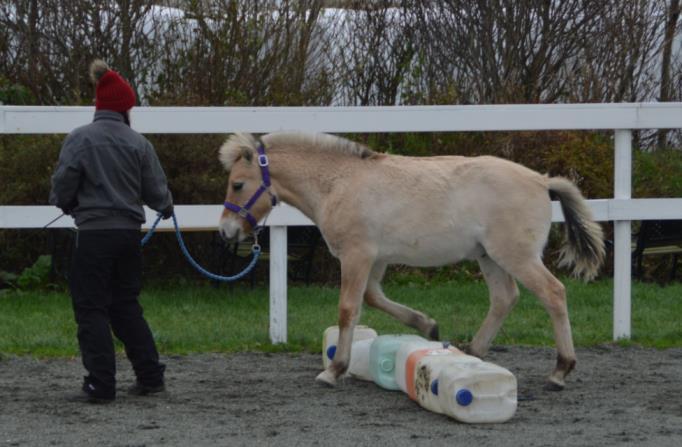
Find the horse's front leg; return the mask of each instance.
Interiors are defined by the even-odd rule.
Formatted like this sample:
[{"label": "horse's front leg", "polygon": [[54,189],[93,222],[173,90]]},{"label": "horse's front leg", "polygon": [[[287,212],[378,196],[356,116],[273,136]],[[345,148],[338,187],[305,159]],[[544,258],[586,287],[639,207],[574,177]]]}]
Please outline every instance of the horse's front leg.
[{"label": "horse's front leg", "polygon": [[336,385],[336,379],[348,370],[354,328],[359,319],[363,297],[367,284],[369,273],[372,263],[371,257],[363,253],[356,252],[341,258],[341,283],[339,307],[339,336],[334,357],[328,368],[317,376],[316,380],[332,386]]},{"label": "horse's front leg", "polygon": [[379,262],[376,262],[372,269],[365,294],[364,300],[367,305],[383,311],[392,316],[406,325],[416,329],[425,336],[435,340],[439,340],[439,332],[437,322],[423,313],[393,301],[386,297],[381,287],[381,282],[385,273],[387,265]]}]

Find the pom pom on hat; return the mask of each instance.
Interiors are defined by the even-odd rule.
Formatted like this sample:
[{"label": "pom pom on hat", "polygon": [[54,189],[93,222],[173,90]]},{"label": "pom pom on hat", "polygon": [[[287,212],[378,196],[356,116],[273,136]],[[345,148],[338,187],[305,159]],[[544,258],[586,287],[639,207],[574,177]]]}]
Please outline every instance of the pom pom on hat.
[{"label": "pom pom on hat", "polygon": [[91,63],[89,71],[90,79],[93,84],[96,85],[101,77],[108,71],[110,70],[109,66],[103,60],[97,59]]},{"label": "pom pom on hat", "polygon": [[96,86],[96,100],[95,102],[96,110],[110,110],[120,112],[124,112],[129,110],[135,105],[136,99],[135,93],[129,84],[116,72],[110,69],[108,65],[103,61],[98,59],[93,61],[90,66],[89,74],[92,81]]}]

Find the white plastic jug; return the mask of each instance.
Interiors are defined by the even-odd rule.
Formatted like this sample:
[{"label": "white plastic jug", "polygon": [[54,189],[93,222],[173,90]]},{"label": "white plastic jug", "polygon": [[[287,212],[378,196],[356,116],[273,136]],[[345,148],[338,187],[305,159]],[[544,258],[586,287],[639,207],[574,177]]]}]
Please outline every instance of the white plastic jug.
[{"label": "white plastic jug", "polygon": [[352,377],[368,381],[372,381],[372,377],[370,371],[370,349],[376,338],[370,338],[353,342],[351,349],[351,357],[348,372]]},{"label": "white plastic jug", "polygon": [[410,398],[416,401],[424,408],[437,413],[443,413],[438,396],[438,379],[442,370],[451,365],[466,369],[470,368],[470,363],[482,363],[479,358],[465,354],[456,348],[451,346],[446,349],[426,350],[416,351],[409,356],[406,364],[412,374],[406,378],[407,392]]},{"label": "white plastic jug", "polygon": [[[338,326],[331,326],[324,331],[323,338],[322,349],[323,367],[326,369],[329,365],[335,354],[339,335],[339,330]],[[377,332],[373,329],[363,325],[357,325],[354,329],[352,342],[368,339],[373,339],[378,336]]]},{"label": "white plastic jug", "polygon": [[508,370],[492,363],[480,361],[463,364],[451,364],[443,368],[438,375],[434,390],[438,397],[442,413],[462,422],[471,423],[496,423],[508,421],[515,413],[517,406],[517,382],[515,376]]},{"label": "white plastic jug", "polygon": [[404,342],[398,347],[395,358],[395,380],[399,388],[406,393],[408,392],[407,383],[407,376],[413,374],[408,372],[408,366],[406,363],[411,354],[420,350],[428,350],[443,349],[443,342],[429,341],[425,339]]},{"label": "white plastic jug", "polygon": [[[418,376],[422,379],[418,382],[422,386],[421,390],[428,390],[429,384],[424,382],[424,376],[429,374],[430,369],[425,366],[432,365],[437,369],[456,355],[465,355],[455,347],[446,348],[442,346],[436,348],[432,347],[423,349],[418,349],[411,352],[405,360],[405,380],[406,392],[412,400],[417,400],[417,392]],[[424,365],[422,359],[433,357],[429,363],[428,359]]]},{"label": "white plastic jug", "polygon": [[395,335],[381,335],[374,340],[370,347],[369,365],[370,373],[373,381],[382,388],[390,390],[399,390],[400,388],[396,381],[396,354],[401,344],[408,342],[420,341],[427,343],[429,341],[417,335],[403,334]]}]

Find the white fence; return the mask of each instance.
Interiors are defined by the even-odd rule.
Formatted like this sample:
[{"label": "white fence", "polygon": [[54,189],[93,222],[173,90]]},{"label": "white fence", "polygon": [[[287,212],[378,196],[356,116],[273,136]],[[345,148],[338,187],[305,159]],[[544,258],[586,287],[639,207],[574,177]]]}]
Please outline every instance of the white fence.
[{"label": "white fence", "polygon": [[[133,109],[132,126],[141,133],[229,133],[237,131],[262,132],[293,130],[340,133],[385,132],[423,132],[553,130],[614,130],[615,184],[613,198],[588,201],[598,221],[614,221],[614,294],[613,339],[629,338],[631,334],[631,220],[682,219],[682,198],[664,199],[631,199],[632,157],[632,129],[682,128],[682,103],[621,103],[616,104],[512,105],[482,106],[328,107],[275,107],[253,108],[207,107],[141,107]],[[282,204],[268,218],[271,242],[270,271],[270,336],[273,343],[287,342],[287,226],[313,224],[294,208]],[[0,133],[11,134],[66,133],[92,120],[93,107],[48,107],[0,106]],[[57,209],[49,206],[0,206],[0,228],[39,228],[60,214]],[[177,205],[176,213],[183,229],[216,230],[222,205]],[[51,227],[72,227],[74,221],[64,217]],[[563,221],[559,205],[553,203],[553,221]],[[147,221],[154,221],[155,213],[147,209]],[[169,228],[171,224],[165,220],[160,228]]]}]

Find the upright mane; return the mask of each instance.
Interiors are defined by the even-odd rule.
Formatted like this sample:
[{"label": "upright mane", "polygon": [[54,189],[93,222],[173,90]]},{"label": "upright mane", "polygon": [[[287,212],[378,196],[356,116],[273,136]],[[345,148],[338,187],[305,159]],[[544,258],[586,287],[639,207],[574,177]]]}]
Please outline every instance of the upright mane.
[{"label": "upright mane", "polygon": [[257,145],[256,139],[250,133],[235,133],[228,138],[219,150],[219,159],[224,166],[225,170],[229,172],[236,161],[241,157],[249,159],[253,158],[253,154]]},{"label": "upright mane", "polygon": [[[377,153],[365,145],[340,137],[328,134],[318,133],[283,132],[281,133],[273,133],[262,136],[261,140],[266,148],[294,147],[298,150],[329,150],[364,159],[374,157]],[[230,171],[234,163],[241,157],[251,160],[258,143],[255,137],[248,133],[235,133],[229,137],[219,150],[219,158],[226,170]]]},{"label": "upright mane", "polygon": [[375,151],[364,145],[344,138],[333,135],[321,133],[284,132],[280,133],[273,133],[262,136],[262,140],[267,147],[295,146],[299,150],[330,150],[361,158],[369,158],[377,154]]}]

